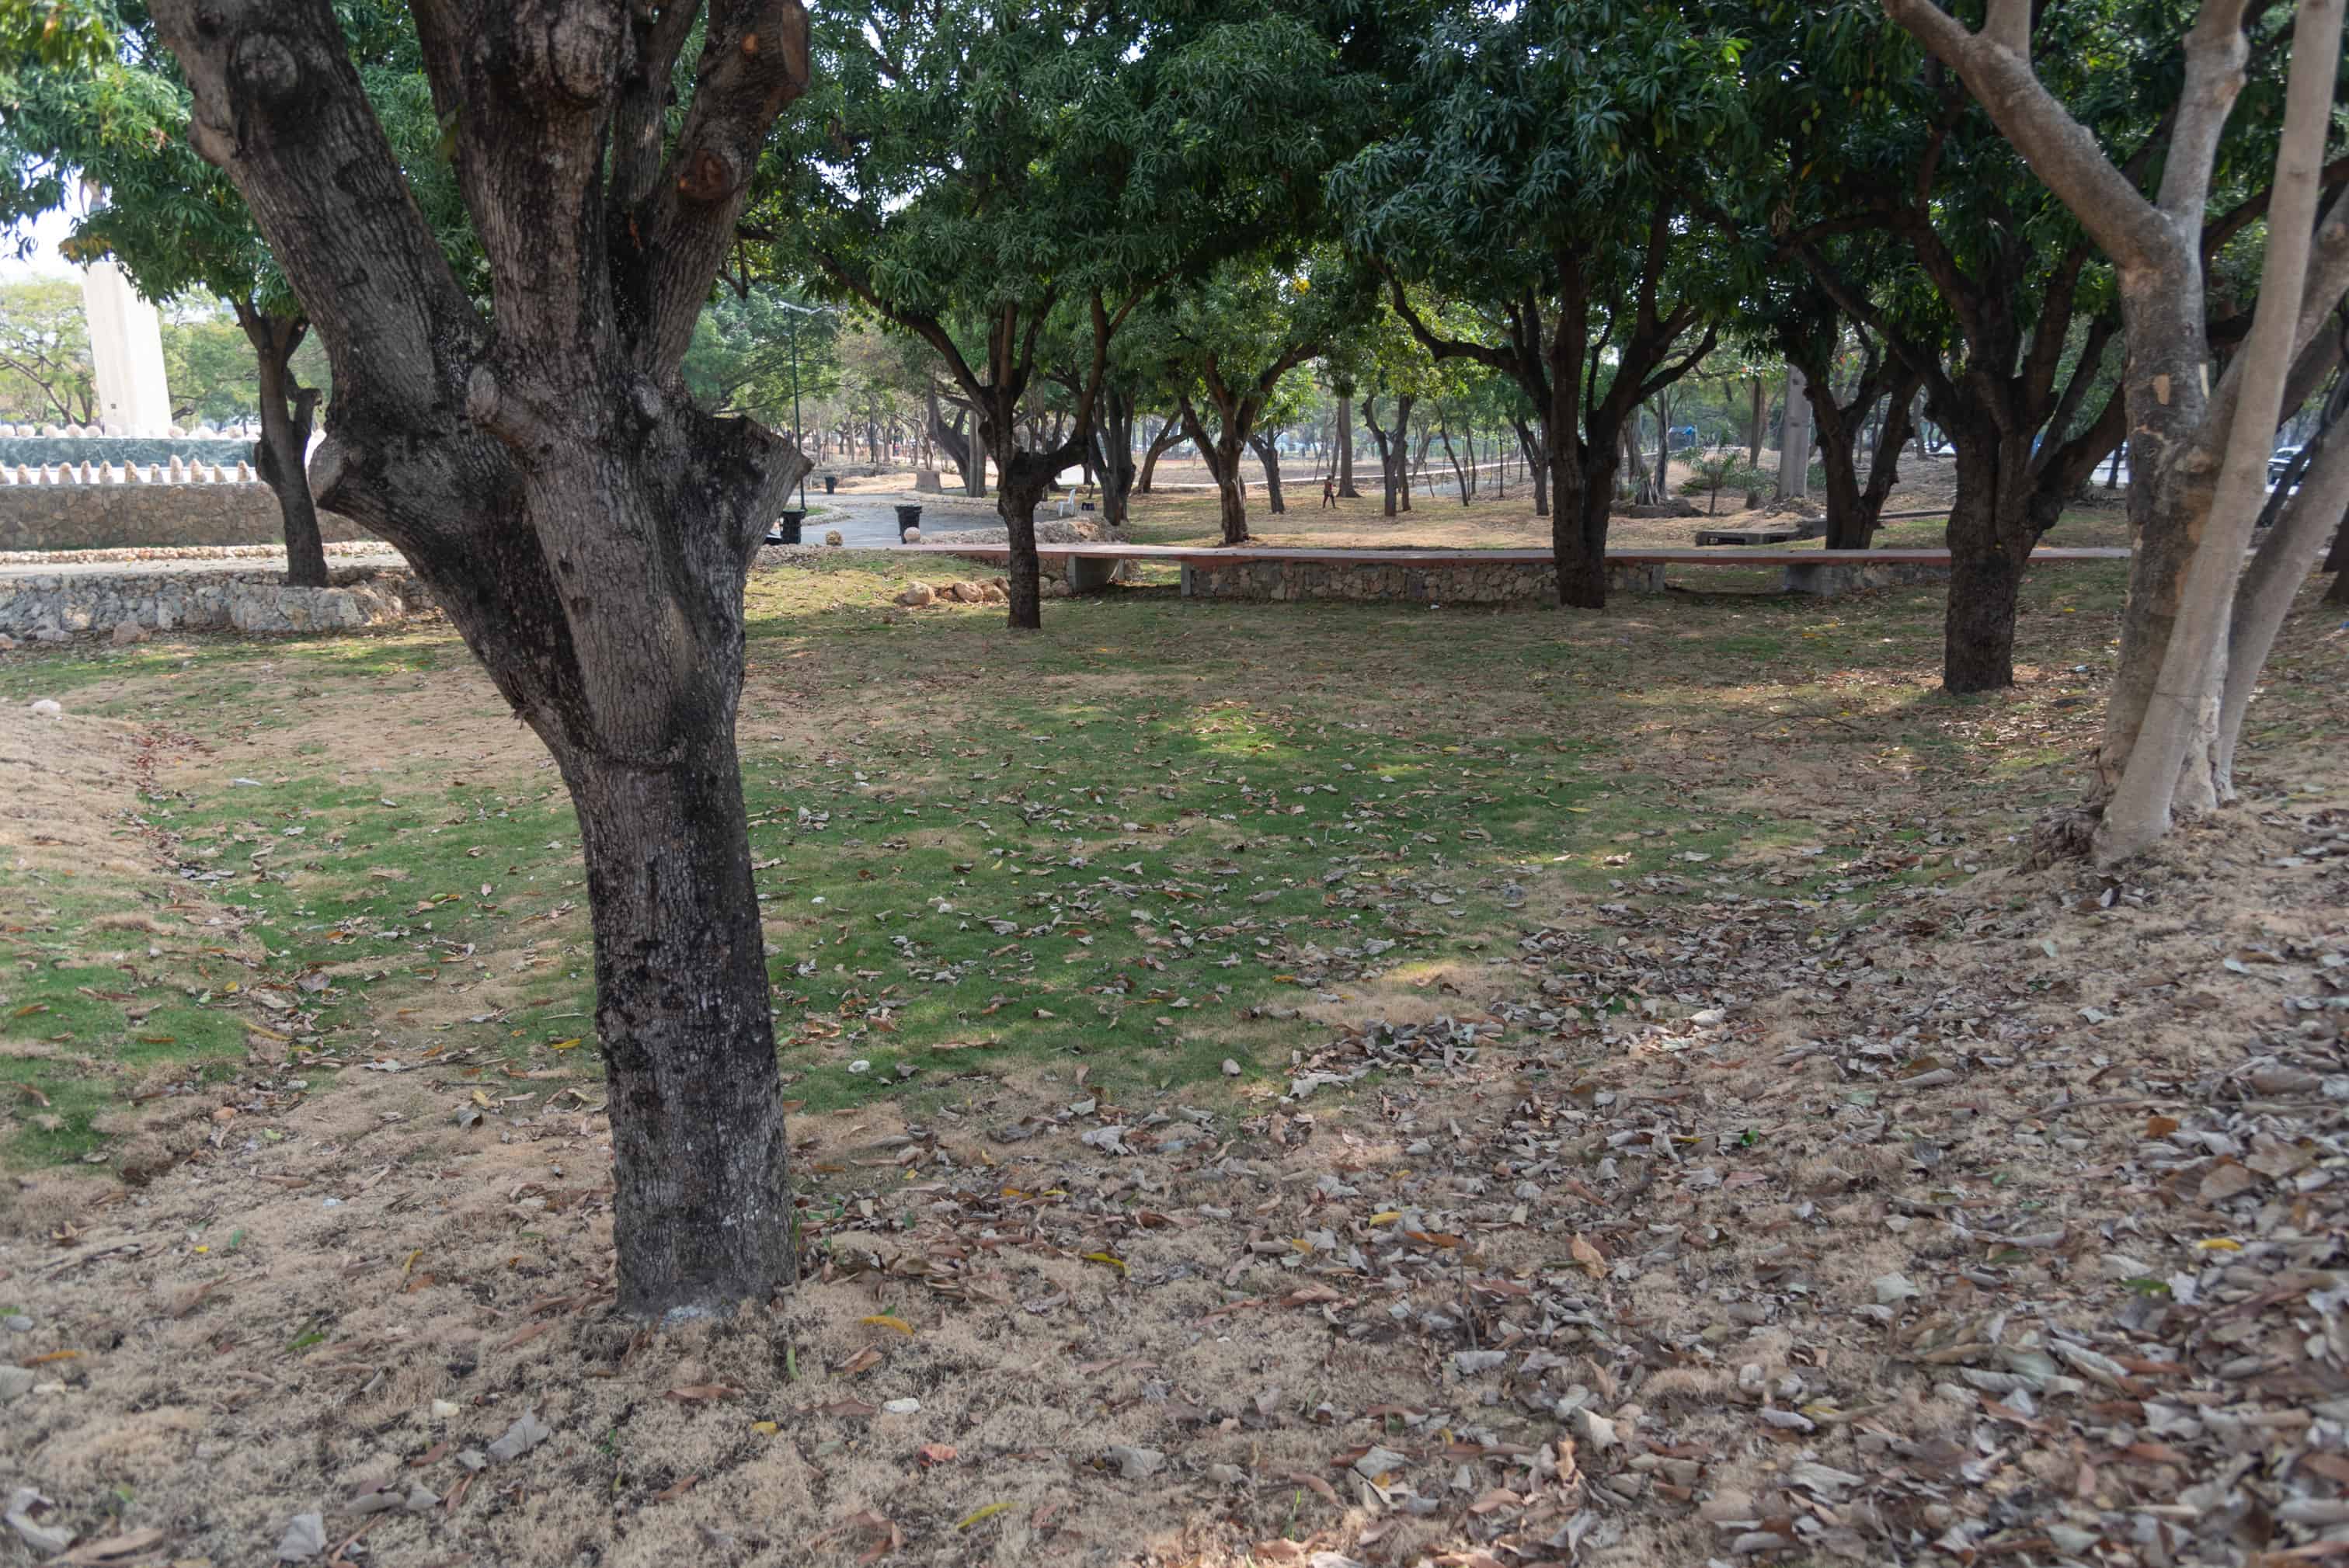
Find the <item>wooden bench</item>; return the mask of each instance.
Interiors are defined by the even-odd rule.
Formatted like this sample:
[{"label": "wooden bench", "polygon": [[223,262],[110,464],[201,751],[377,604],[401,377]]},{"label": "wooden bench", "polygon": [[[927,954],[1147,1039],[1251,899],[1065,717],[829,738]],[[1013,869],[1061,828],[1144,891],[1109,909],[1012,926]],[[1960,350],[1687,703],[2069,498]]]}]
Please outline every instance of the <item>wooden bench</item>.
[{"label": "wooden bench", "polygon": [[[1475,603],[1555,597],[1554,554],[1547,549],[1443,550],[1362,550],[1301,547],[1160,545],[1101,542],[1039,546],[1040,560],[1078,594],[1108,589],[1120,562],[1170,563],[1180,567],[1185,597],[1391,599]],[[1779,569],[1785,592],[1827,597],[1860,588],[1931,580],[1948,573],[1950,552],[1937,548],[1847,551],[1738,548],[1610,549],[1607,556],[1611,592],[1663,592],[1667,570],[1688,567]],[[1001,562],[1010,558],[1008,544],[925,543],[883,547],[894,553]],[[2124,547],[2041,547],[2031,557],[2034,565],[2127,560]]]}]

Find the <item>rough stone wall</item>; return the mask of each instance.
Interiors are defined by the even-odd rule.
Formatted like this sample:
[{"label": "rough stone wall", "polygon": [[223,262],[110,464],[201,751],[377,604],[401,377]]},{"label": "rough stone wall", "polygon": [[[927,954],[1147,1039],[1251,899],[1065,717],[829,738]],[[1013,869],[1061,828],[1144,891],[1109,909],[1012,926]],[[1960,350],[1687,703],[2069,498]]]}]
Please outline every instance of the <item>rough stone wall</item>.
[{"label": "rough stone wall", "polygon": [[[0,551],[143,546],[199,546],[278,543],[283,542],[281,516],[274,493],[263,483],[0,483]],[[322,533],[328,542],[356,541],[371,537],[346,518],[323,511],[318,514]]]},{"label": "rough stone wall", "polygon": [[[1257,560],[1209,565],[1184,564],[1181,589],[1185,597],[1271,601],[1328,600],[1450,603],[1556,603],[1557,589],[1553,565],[1512,562],[1409,564],[1309,561]],[[1661,592],[1661,569],[1645,566],[1609,566],[1610,589],[1615,592]]]},{"label": "rough stone wall", "polygon": [[395,569],[357,569],[333,573],[327,589],[288,588],[279,573],[267,572],[61,573],[0,576],[0,634],[55,642],[80,632],[109,634],[126,623],[146,630],[227,629],[252,632],[326,631],[383,624],[433,612],[430,598],[411,573]]}]

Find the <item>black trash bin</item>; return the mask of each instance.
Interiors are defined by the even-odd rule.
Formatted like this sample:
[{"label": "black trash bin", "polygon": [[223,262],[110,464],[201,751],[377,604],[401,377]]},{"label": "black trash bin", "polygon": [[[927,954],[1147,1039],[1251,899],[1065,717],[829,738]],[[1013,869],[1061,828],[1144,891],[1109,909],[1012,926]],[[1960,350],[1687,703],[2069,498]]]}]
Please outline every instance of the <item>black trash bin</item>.
[{"label": "black trash bin", "polygon": [[837,481],[837,476],[833,474],[826,474],[823,480],[826,494],[832,494],[836,492]]},{"label": "black trash bin", "polygon": [[923,508],[916,504],[899,504],[895,507],[902,541],[905,533],[918,526]]},{"label": "black trash bin", "polygon": [[802,542],[802,526],[806,514],[805,510],[783,510],[776,529],[781,536],[780,542],[787,544],[798,544]]}]

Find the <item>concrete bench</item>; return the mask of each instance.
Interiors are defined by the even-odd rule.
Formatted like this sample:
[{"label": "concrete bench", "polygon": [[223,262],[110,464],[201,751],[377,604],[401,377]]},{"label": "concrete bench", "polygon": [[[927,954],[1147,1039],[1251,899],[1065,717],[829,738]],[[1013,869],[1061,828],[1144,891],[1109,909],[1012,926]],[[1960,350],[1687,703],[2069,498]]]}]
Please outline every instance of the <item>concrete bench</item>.
[{"label": "concrete bench", "polygon": [[[1373,550],[1245,546],[1231,548],[1099,542],[1039,545],[1039,556],[1078,593],[1103,591],[1122,562],[1173,563],[1180,567],[1185,597],[1265,600],[1328,599],[1458,603],[1501,603],[1556,598],[1555,558],[1549,550]],[[1826,597],[1858,589],[1947,578],[1951,553],[1945,549],[1797,550],[1714,547],[1610,550],[1607,556],[1610,593],[1661,593],[1669,568],[1778,569],[1784,592]],[[888,547],[895,553],[950,556],[993,562],[1009,561],[1009,545],[920,544]],[[2032,556],[2033,565],[2127,560],[2123,547],[2041,547]]]}]

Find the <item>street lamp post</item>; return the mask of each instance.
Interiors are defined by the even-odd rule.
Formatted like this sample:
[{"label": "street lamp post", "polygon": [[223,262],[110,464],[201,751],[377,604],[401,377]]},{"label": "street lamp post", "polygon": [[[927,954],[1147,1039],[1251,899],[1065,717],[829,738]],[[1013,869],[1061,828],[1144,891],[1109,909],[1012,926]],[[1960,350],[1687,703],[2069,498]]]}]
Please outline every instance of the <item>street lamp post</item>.
[{"label": "street lamp post", "polygon": [[[802,421],[799,359],[797,346],[797,324],[800,317],[833,313],[836,307],[799,305],[780,299],[776,303],[790,313],[790,346],[793,395],[793,424],[794,444],[803,452],[803,431]],[[804,470],[799,480],[800,509],[803,513],[806,508]]]}]

